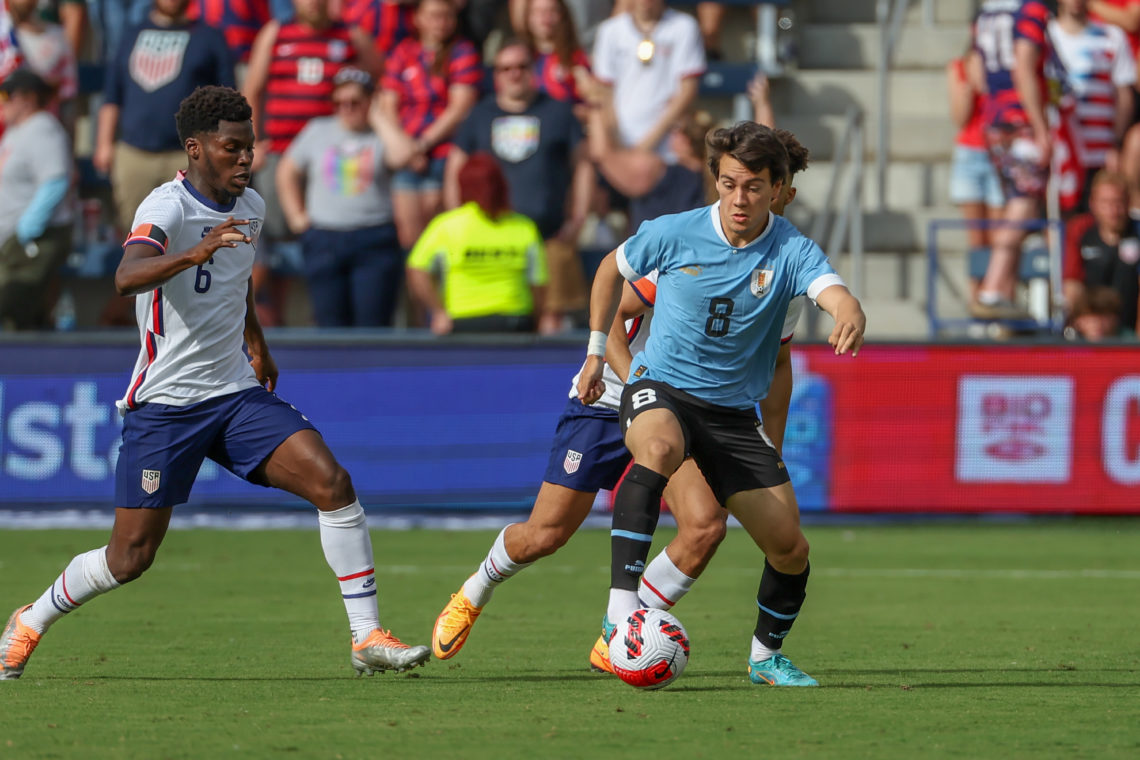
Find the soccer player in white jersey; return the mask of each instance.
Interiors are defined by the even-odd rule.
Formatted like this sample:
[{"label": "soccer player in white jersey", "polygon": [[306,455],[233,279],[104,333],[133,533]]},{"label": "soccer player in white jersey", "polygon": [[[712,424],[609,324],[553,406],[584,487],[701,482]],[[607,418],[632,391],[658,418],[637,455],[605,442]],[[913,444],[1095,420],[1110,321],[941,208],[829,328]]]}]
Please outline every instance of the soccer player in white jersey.
[{"label": "soccer player in white jersey", "polygon": [[142,349],[125,397],[118,404],[125,418],[116,473],[115,518],[108,544],[75,557],[39,599],[14,611],[0,637],[0,679],[17,679],[48,627],[89,600],[139,577],[151,564],[168,528],[173,506],[186,501],[200,465],[206,456],[252,483],[280,488],[316,505],[323,552],[339,582],[351,630],[351,665],[360,674],[404,669],[423,664],[431,656],[428,646],[409,647],[380,626],[372,549],[364,513],[347,474],[305,417],[273,393],[278,374],[253,308],[250,275],[266,204],[255,191],[248,189],[254,144],[250,105],[238,91],[223,87],[202,87],[183,100],[175,120],[188,157],[187,171],[153,191],[139,208],[114,280],[120,295],[135,295]]},{"label": "soccer player in white jersey", "polygon": [[[615,339],[614,367],[608,362],[604,365],[605,393],[590,405],[583,405],[577,397],[578,374],[573,378],[569,401],[559,420],[544,480],[528,520],[506,526],[496,539],[484,561],[451,599],[438,617],[433,634],[433,651],[438,659],[447,659],[459,653],[478,617],[497,586],[542,557],[549,556],[563,546],[586,519],[599,489],[613,490],[631,460],[622,438],[617,412],[631,354],[643,347],[648,337],[656,293],[656,273],[652,274],[625,286],[618,315],[610,330]],[[671,598],[645,594],[657,605],[667,610],[687,592],[707,565],[725,534],[725,515],[693,461],[687,460],[670,479],[664,495],[678,523],[678,535],[650,565],[646,573],[663,579],[658,583],[671,594]],[[765,426],[778,445],[782,440],[792,388],[790,342],[804,299],[797,299],[787,313],[771,397],[763,406]],[[795,196],[791,173],[807,168],[808,152],[789,131],[779,132],[794,157],[782,192],[772,203],[773,212],[781,214]],[[595,670],[612,672],[608,656],[608,637],[601,637],[590,653],[590,664]],[[603,620],[603,628],[612,629],[607,620]]]},{"label": "soccer player in white jersey", "polygon": [[817,246],[770,209],[787,173],[788,153],[773,130],[750,121],[709,135],[709,161],[720,200],[712,206],[651,221],[604,259],[595,277],[590,308],[591,337],[578,385],[580,401],[590,403],[604,393],[603,370],[607,333],[620,301],[622,278],[633,281],[653,270],[659,272],[653,334],[632,362],[619,413],[634,463],[615,496],[610,599],[606,617],[619,621],[640,606],[638,584],[656,524],[661,496],[668,478],[691,454],[719,500],[741,523],[767,557],[756,601],[760,610],[747,666],[752,682],[794,686],[818,685],[780,651],[804,600],[808,573],[808,544],[800,528],[798,509],[786,469],[755,415],[754,404],[767,395],[779,349],[780,329],[792,298],[807,295],[835,319],[829,340],[837,354],[858,353],[867,323],[859,302],[847,289]]}]

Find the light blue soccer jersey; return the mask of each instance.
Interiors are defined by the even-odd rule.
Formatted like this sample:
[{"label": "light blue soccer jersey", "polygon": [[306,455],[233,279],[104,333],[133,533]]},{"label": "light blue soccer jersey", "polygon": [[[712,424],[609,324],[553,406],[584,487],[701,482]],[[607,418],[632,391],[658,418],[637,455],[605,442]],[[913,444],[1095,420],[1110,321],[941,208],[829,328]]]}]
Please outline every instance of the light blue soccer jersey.
[{"label": "light blue soccer jersey", "polygon": [[750,409],[767,395],[780,345],[785,318],[791,298],[805,294],[813,300],[828,286],[843,283],[820,248],[785,219],[772,213],[761,237],[738,249],[729,244],[719,223],[719,204],[648,221],[617,249],[617,264],[623,276],[631,282],[657,269],[659,273],[653,327],[645,349],[633,358],[627,382],[652,378],[711,403],[732,408]]}]

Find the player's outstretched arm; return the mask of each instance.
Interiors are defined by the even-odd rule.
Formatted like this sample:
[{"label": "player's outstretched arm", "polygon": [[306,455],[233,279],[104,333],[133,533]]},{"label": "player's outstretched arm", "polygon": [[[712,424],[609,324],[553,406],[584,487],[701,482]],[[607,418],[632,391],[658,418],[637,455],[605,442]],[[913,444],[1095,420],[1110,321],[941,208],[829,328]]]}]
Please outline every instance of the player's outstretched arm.
[{"label": "player's outstretched arm", "polygon": [[152,290],[184,270],[205,264],[221,248],[234,248],[241,242],[248,243],[252,241],[240,227],[248,225],[249,220],[237,220],[231,217],[208,232],[198,244],[184,252],[169,254],[148,242],[128,243],[114,277],[116,291],[123,296],[134,295]]},{"label": "player's outstretched arm", "polygon": [[585,404],[592,404],[602,396],[606,387],[601,379],[605,358],[607,337],[621,298],[621,290],[624,280],[618,268],[616,251],[611,251],[601,262],[595,274],[590,300],[590,340],[587,351],[587,358],[578,382],[578,399]]},{"label": "player's outstretched arm", "polygon": [[270,391],[275,390],[279,372],[274,360],[270,354],[266,340],[257,316],[253,285],[251,277],[248,283],[246,300],[247,306],[244,325],[244,338],[250,358],[250,363],[254,370],[259,383]]},{"label": "player's outstretched arm", "polygon": [[823,290],[816,300],[817,304],[835,320],[835,326],[827,341],[833,346],[837,355],[842,355],[850,351],[852,356],[856,356],[864,341],[866,318],[859,302],[844,285],[831,285]]}]

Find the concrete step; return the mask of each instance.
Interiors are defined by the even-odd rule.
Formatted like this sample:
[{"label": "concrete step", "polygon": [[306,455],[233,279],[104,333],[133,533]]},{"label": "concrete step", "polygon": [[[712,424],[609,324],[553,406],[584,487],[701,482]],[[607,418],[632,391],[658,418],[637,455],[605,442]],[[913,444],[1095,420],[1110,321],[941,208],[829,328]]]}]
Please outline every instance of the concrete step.
[{"label": "concrete step", "polygon": [[[801,69],[876,69],[879,63],[881,31],[877,24],[813,24],[804,25],[800,31],[798,64]],[[893,65],[894,70],[919,69],[933,69],[941,71],[948,61],[962,54],[970,40],[968,26],[947,25],[932,27],[917,26],[905,27],[900,37]]]},{"label": "concrete step", "polygon": [[[896,116],[889,121],[888,148],[887,155],[893,161],[920,161],[934,163],[946,163],[950,159],[957,130],[949,120],[936,116]],[[817,161],[836,160],[845,125],[844,117],[836,115],[809,115],[776,110],[777,126],[792,131]],[[867,113],[863,133],[864,157],[871,159],[878,154],[878,124],[877,113]]]},{"label": "concrete step", "polygon": [[[829,70],[800,70],[792,77],[780,79],[772,89],[771,100],[777,114],[844,114],[851,105],[859,106],[869,117],[879,113],[880,101],[878,74],[872,71]],[[940,70],[904,70],[891,72],[888,79],[887,95],[889,100],[889,112],[894,116],[934,118],[949,122],[950,118],[944,73]]]},{"label": "concrete step", "polygon": [[[892,160],[886,167],[886,203],[889,208],[937,208],[941,210],[953,210],[953,205],[948,198],[949,164],[942,162],[908,161]],[[796,177],[795,184],[798,191],[797,202],[811,203],[815,199],[824,198],[834,180],[835,162],[814,160],[809,165],[809,169]],[[878,176],[873,164],[866,164],[863,178],[864,196],[869,205],[876,205],[878,196]]]},{"label": "concrete step", "polygon": [[[958,220],[960,217],[955,207],[937,207],[921,208],[903,207],[899,210],[878,211],[874,207],[874,198],[866,198],[863,224],[864,250],[910,255],[917,261],[925,257],[931,221]],[[824,198],[820,195],[811,195],[801,190],[795,202],[789,207],[787,217],[800,229],[809,235],[814,233],[815,218],[820,211]],[[953,228],[939,229],[936,239],[939,250],[965,250],[967,244],[964,230]],[[826,247],[830,234],[829,230],[817,242]]]},{"label": "concrete step", "polygon": [[[879,0],[795,0],[793,7],[797,21],[811,23],[873,23],[877,21],[876,8]],[[925,21],[923,7],[924,2],[933,2],[933,22],[940,24],[968,25],[973,17],[975,3],[968,0],[911,0],[905,14],[905,24],[909,26],[921,24]]]}]

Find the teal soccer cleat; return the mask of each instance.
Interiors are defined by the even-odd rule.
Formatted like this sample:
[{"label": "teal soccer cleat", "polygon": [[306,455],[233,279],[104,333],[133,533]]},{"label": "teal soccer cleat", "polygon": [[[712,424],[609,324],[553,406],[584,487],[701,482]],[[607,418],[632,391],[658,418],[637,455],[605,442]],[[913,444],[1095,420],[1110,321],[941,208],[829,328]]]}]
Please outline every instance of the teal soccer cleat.
[{"label": "teal soccer cleat", "polygon": [[781,686],[805,686],[812,687],[820,685],[816,680],[799,669],[784,654],[779,653],[759,662],[750,659],[748,664],[749,678],[754,683]]}]

